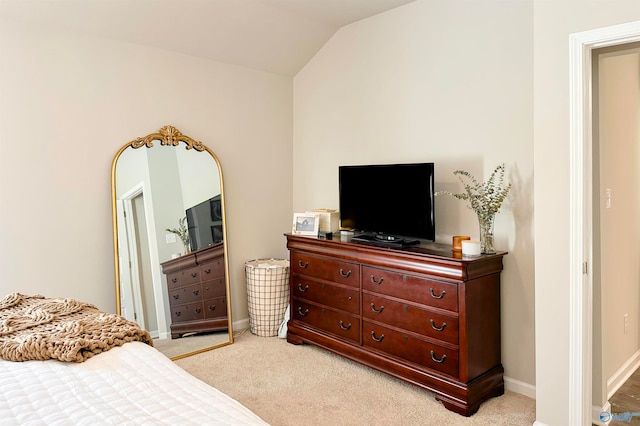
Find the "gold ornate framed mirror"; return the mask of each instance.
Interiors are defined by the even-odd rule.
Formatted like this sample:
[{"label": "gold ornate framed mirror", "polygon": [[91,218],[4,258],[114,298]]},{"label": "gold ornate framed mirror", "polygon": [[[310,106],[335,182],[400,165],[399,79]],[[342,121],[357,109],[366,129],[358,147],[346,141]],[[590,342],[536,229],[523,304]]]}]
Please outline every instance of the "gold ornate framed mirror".
[{"label": "gold ornate framed mirror", "polygon": [[116,298],[117,313],[147,329],[154,339],[154,346],[170,358],[177,359],[229,344],[233,342],[224,189],[222,171],[218,157],[201,142],[183,134],[173,126],[166,125],[158,131],[125,144],[116,154],[112,163],[111,178]]}]

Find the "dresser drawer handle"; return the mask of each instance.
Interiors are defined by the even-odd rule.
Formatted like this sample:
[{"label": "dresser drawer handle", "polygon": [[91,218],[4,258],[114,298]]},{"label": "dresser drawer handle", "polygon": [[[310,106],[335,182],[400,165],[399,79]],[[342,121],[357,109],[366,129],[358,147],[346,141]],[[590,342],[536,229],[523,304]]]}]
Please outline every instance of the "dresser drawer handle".
[{"label": "dresser drawer handle", "polygon": [[205,270],[204,269],[205,274],[209,274],[211,273],[211,269],[210,268]]},{"label": "dresser drawer handle", "polygon": [[196,273],[191,273],[191,277],[195,278],[195,276],[196,278],[198,274]]},{"label": "dresser drawer handle", "polygon": [[345,326],[342,320],[340,320],[339,323],[341,328],[346,331],[347,329],[348,331],[351,327],[352,325],[350,322],[349,324]]},{"label": "dresser drawer handle", "polygon": [[173,295],[173,298],[176,300],[178,300],[180,296],[178,295],[180,294],[175,294],[177,295]]},{"label": "dresser drawer handle", "polygon": [[199,292],[199,290],[196,290],[191,293],[195,296],[198,296]]},{"label": "dresser drawer handle", "polygon": [[441,326],[439,327],[436,326],[434,320],[432,319],[430,319],[430,323],[433,329],[437,331],[443,331],[447,325],[446,322],[443,322]]},{"label": "dresser drawer handle", "polygon": [[309,310],[307,309],[303,310],[305,311],[303,312],[301,307],[298,307],[298,313],[302,316],[304,317],[305,316],[309,313]]},{"label": "dresser drawer handle", "polygon": [[379,280],[376,280],[373,274],[370,277],[371,282],[376,285],[381,285],[384,280],[383,276],[382,278],[381,276]]},{"label": "dresser drawer handle", "polygon": [[445,296],[446,292],[445,290],[442,291],[440,295],[435,295],[433,288],[430,288],[429,290],[432,297],[436,299],[441,299]]},{"label": "dresser drawer handle", "polygon": [[438,363],[442,363],[447,359],[446,354],[443,354],[441,358],[439,359],[438,360],[435,356],[435,353],[432,349],[430,352],[431,358],[434,362]]},{"label": "dresser drawer handle", "polygon": [[306,292],[309,288],[310,287],[308,285],[305,285],[304,289],[301,284],[300,282],[298,285],[298,290],[301,292]]},{"label": "dresser drawer handle", "polygon": [[172,283],[176,283],[178,281],[177,278],[175,278],[175,277],[171,279]]},{"label": "dresser drawer handle", "polygon": [[376,309],[374,303],[371,303],[370,306],[373,312],[380,314],[384,309],[384,305],[381,305],[379,309]]},{"label": "dresser drawer handle", "polygon": [[179,312],[175,312],[175,314],[177,317],[181,316],[181,311],[177,311]]},{"label": "dresser drawer handle", "polygon": [[382,333],[378,339],[375,335],[375,331],[371,331],[371,335],[373,340],[377,342],[381,342],[384,338],[385,337]]},{"label": "dresser drawer handle", "polygon": [[201,309],[201,308],[197,308],[196,307],[195,312],[199,314],[199,312],[200,314],[202,310]]},{"label": "dresser drawer handle", "polygon": [[210,311],[214,311],[216,309],[216,305],[209,305],[208,308]]},{"label": "dresser drawer handle", "polygon": [[352,272],[350,269],[346,274],[342,268],[339,270],[340,276],[344,278],[348,278],[352,273]]},{"label": "dresser drawer handle", "polygon": [[299,267],[303,269],[305,269],[309,266],[309,262],[308,261],[304,263],[303,264],[302,260],[299,260],[298,263]]}]

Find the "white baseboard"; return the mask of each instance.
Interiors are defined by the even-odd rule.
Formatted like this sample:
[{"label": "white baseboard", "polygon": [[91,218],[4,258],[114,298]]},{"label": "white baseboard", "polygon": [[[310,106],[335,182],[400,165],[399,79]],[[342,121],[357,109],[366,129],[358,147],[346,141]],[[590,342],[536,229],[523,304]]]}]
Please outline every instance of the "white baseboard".
[{"label": "white baseboard", "polygon": [[602,407],[596,406],[592,406],[592,424],[600,426],[608,426],[611,421],[610,419],[606,421],[602,421],[600,418],[601,413],[606,412],[610,413],[611,407],[610,403],[608,402]]},{"label": "white baseboard", "polygon": [[615,393],[629,378],[640,366],[640,349],[612,375],[607,381],[607,399],[609,400]]},{"label": "white baseboard", "polygon": [[533,426],[550,426],[546,424],[538,421],[536,420],[533,424]]},{"label": "white baseboard", "polygon": [[535,386],[515,379],[504,376],[504,380],[505,386],[505,390],[510,391],[524,395],[535,400],[536,396],[536,391]]},{"label": "white baseboard", "polygon": [[244,318],[244,319],[233,321],[232,326],[233,330],[236,331],[245,329],[249,328],[249,318]]}]

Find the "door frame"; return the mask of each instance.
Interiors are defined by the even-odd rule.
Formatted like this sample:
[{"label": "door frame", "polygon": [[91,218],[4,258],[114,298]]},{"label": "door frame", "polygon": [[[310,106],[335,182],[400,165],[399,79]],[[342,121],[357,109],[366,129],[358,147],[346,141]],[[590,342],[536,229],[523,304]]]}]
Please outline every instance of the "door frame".
[{"label": "door frame", "polygon": [[153,292],[158,328],[159,338],[168,338],[171,336],[167,313],[168,300],[166,299],[162,274],[159,257],[155,221],[151,191],[147,190],[146,186],[144,182],[140,182],[124,193],[119,199],[126,204],[131,202],[131,200],[141,194],[144,196],[143,201],[144,206],[148,240],[150,262],[151,266],[151,277],[153,288]]},{"label": "door frame", "polygon": [[129,248],[129,226],[126,219],[125,201],[119,198],[116,202],[116,213],[118,222],[124,226],[118,227],[118,241],[119,247],[118,254],[119,276],[117,282],[119,293],[120,310],[119,314],[125,317],[126,319],[135,321],[137,318],[137,312],[139,308],[136,304],[136,298],[133,290],[131,260],[131,254]]},{"label": "door frame", "polygon": [[593,183],[592,156],[593,152],[592,69],[592,50],[640,41],[640,20],[627,23],[573,34],[569,36],[570,72],[570,217],[569,276],[570,274],[569,314],[569,424],[580,425],[589,425],[594,420],[592,414],[592,374],[593,284],[592,272],[593,258],[593,191]]}]

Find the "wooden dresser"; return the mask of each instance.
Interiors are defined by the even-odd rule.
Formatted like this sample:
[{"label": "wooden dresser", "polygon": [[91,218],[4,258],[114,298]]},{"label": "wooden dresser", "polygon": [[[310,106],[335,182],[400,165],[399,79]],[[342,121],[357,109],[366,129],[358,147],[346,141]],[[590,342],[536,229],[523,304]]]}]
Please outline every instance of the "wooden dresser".
[{"label": "wooden dresser", "polygon": [[500,275],[504,253],[468,258],[452,251],[451,245],[431,244],[394,249],[287,234],[287,246],[290,252],[291,319],[288,323],[287,341],[294,344],[310,343],[425,389],[432,393],[449,409],[465,416],[473,415],[484,400],[504,393],[503,370],[501,362],[500,311]]},{"label": "wooden dresser", "polygon": [[163,272],[167,277],[167,286],[171,315],[171,335],[172,339],[180,337],[186,333],[219,331],[228,330],[227,301],[225,271],[224,249],[222,241],[211,246],[165,262],[161,264]]}]

